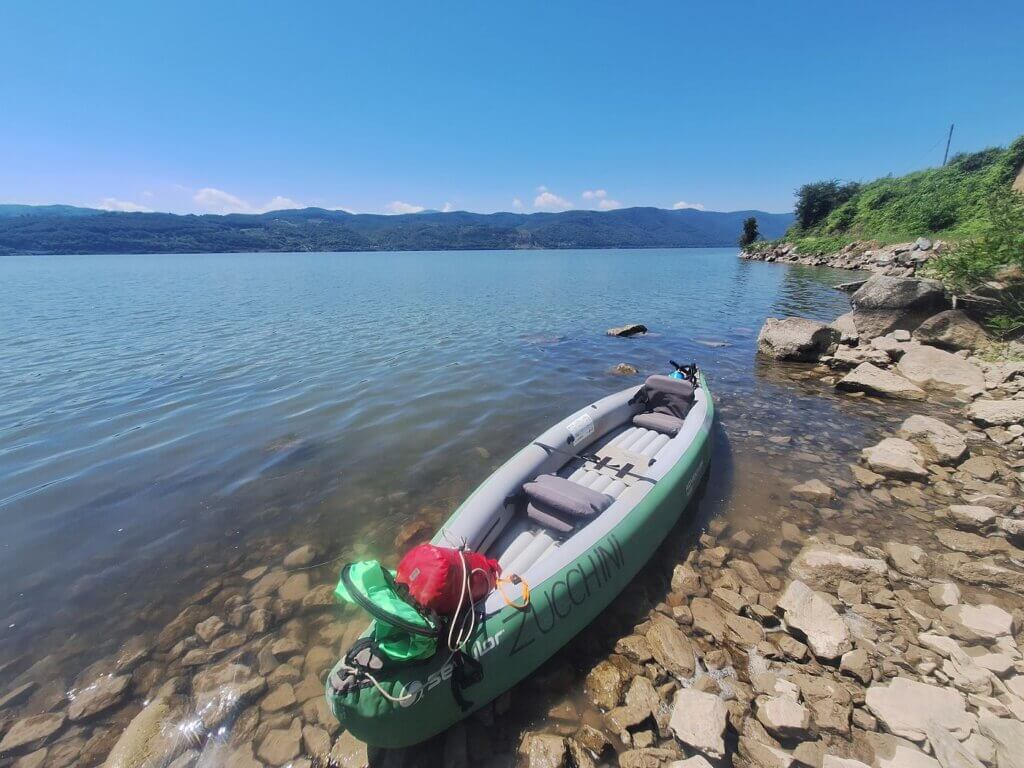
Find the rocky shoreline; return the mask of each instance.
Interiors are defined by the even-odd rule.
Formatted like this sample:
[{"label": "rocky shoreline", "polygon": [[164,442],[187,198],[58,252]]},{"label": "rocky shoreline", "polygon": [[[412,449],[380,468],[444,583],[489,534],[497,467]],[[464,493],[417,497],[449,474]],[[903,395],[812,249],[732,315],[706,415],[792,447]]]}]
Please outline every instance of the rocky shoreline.
[{"label": "rocky shoreline", "polygon": [[828,254],[802,254],[796,244],[787,242],[765,247],[743,250],[739,256],[743,259],[776,263],[797,264],[807,266],[827,266],[832,268],[869,271],[896,277],[913,277],[920,267],[949,248],[943,241],[920,237],[916,241],[887,245],[882,245],[876,241],[854,241],[839,251]]},{"label": "rocky shoreline", "polygon": [[[692,768],[719,766],[843,768],[1017,768],[1024,765],[1024,553],[1024,364],[989,361],[983,329],[949,306],[941,284],[876,274],[852,295],[853,310],[829,325],[795,317],[767,321],[758,342],[762,359],[791,385],[883,412],[885,427],[861,446],[858,460],[840,464],[816,454],[823,439],[845,442],[847,435],[759,434],[769,475],[778,456],[799,457],[800,472],[766,483],[755,514],[746,519],[712,518],[692,541],[667,543],[667,562],[634,583],[603,617],[540,671],[435,740],[415,749],[376,753],[340,731],[323,698],[322,678],[365,623],[332,599],[336,553],[319,545],[268,541],[232,558],[218,577],[206,579],[184,608],[154,603],[144,612],[151,628],[67,680],[48,656],[13,674],[0,694],[0,767],[72,766],[122,768],[421,766]],[[444,513],[442,509],[398,531],[397,551],[430,535]]]}]

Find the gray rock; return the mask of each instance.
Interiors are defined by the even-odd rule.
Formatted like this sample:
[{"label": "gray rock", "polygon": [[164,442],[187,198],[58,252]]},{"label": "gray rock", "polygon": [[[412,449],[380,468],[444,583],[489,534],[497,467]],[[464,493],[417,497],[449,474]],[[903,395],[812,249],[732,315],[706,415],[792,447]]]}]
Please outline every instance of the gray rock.
[{"label": "gray rock", "polygon": [[973,350],[986,346],[989,342],[988,335],[981,326],[959,310],[946,310],[926,319],[914,332],[913,337],[922,343],[931,345],[954,351],[966,349]]},{"label": "gray rock", "polygon": [[300,718],[293,718],[288,728],[273,729],[269,731],[260,743],[257,754],[260,759],[272,766],[282,766],[288,764],[301,753],[302,724]]},{"label": "gray rock", "polygon": [[628,324],[620,327],[611,328],[606,331],[606,336],[621,337],[627,337],[639,334],[644,334],[648,332],[648,328],[642,324]]},{"label": "gray rock", "polygon": [[825,755],[822,764],[822,768],[869,768],[871,767],[862,762],[854,759],[837,757],[832,755]]},{"label": "gray rock", "polygon": [[800,551],[790,566],[789,574],[815,589],[835,593],[840,582],[844,580],[863,584],[880,583],[884,581],[888,572],[888,566],[884,560],[868,557],[841,546],[815,542],[807,545]]},{"label": "gray rock", "polygon": [[756,714],[757,718],[771,734],[781,739],[789,739],[802,738],[809,735],[811,720],[811,714],[809,709],[788,696],[777,697],[767,696],[760,696],[756,701]]},{"label": "gray rock", "polygon": [[971,731],[973,722],[972,716],[967,713],[964,698],[960,693],[949,688],[942,688],[897,676],[887,685],[876,683],[868,688],[865,701],[868,708],[891,733],[910,740],[920,742],[924,740],[929,722],[933,721],[950,732],[958,739],[966,738]]},{"label": "gray rock", "polygon": [[920,452],[914,444],[900,438],[885,438],[876,445],[863,450],[862,454],[868,466],[871,470],[886,476],[907,479],[924,479],[928,477],[928,473],[924,466],[924,460]]},{"label": "gray rock", "polygon": [[874,275],[851,296],[854,323],[863,338],[873,338],[897,329],[912,331],[926,318],[948,306],[941,283],[929,280],[920,280]]},{"label": "gray rock", "polygon": [[933,753],[942,768],[984,768],[981,762],[949,732],[933,721],[929,721],[926,725],[926,734]]},{"label": "gray rock", "polygon": [[840,670],[856,678],[866,685],[870,683],[872,679],[872,666],[870,658],[866,650],[861,648],[843,653],[840,663]]},{"label": "gray rock", "polygon": [[922,415],[913,415],[904,421],[897,434],[901,437],[915,442],[920,445],[926,458],[941,464],[957,464],[967,453],[966,441],[959,431],[938,419]]},{"label": "gray rock", "polygon": [[931,346],[919,346],[910,349],[902,356],[897,364],[898,372],[912,382],[922,387],[951,391],[955,391],[970,387],[985,387],[985,379],[983,371],[975,365],[952,353]]},{"label": "gray rock", "polygon": [[81,689],[69,693],[70,701],[67,712],[68,718],[73,722],[85,720],[105,711],[118,704],[124,699],[131,681],[131,675],[106,675],[98,678]]},{"label": "gray rock", "polygon": [[943,582],[930,587],[928,591],[930,598],[935,605],[941,608],[952,606],[958,604],[961,598],[961,593],[959,588],[955,583],[949,582]]},{"label": "gray rock", "polygon": [[807,643],[816,657],[823,659],[837,659],[852,648],[849,632],[844,621],[827,601],[799,580],[794,580],[789,585],[777,605],[784,611],[787,625],[798,630],[806,636]]},{"label": "gray rock", "polygon": [[980,399],[973,402],[967,407],[967,414],[974,422],[982,426],[1004,426],[1021,423],[1024,419],[1024,400],[998,400]]},{"label": "gray rock", "polygon": [[771,359],[811,362],[830,352],[839,340],[839,333],[834,329],[820,322],[794,317],[779,319],[768,317],[763,325],[758,338],[758,353]]},{"label": "gray rock", "polygon": [[831,327],[836,330],[839,335],[839,340],[841,344],[845,344],[852,345],[857,343],[859,339],[859,334],[851,312],[840,316],[832,322]]},{"label": "gray rock", "polygon": [[295,549],[286,556],[283,561],[283,565],[286,569],[290,569],[308,566],[315,560],[317,554],[316,550],[312,545],[306,544]]},{"label": "gray rock", "polygon": [[566,756],[567,746],[565,738],[554,734],[528,732],[524,736],[519,748],[519,754],[526,760],[526,764],[532,768],[563,768],[566,764]]},{"label": "gray rock", "polygon": [[949,510],[949,516],[957,527],[967,530],[979,530],[991,524],[996,518],[996,512],[988,507],[977,505],[950,505]]},{"label": "gray rock", "polygon": [[693,675],[695,670],[695,656],[692,644],[675,622],[659,614],[655,614],[646,636],[654,659],[671,674],[681,678],[687,678]]},{"label": "gray rock", "polygon": [[684,744],[714,759],[721,759],[725,754],[725,745],[724,738],[727,722],[728,711],[725,704],[718,696],[693,689],[679,689],[675,695],[669,728],[677,739]]},{"label": "gray rock", "polygon": [[813,479],[792,487],[790,492],[793,496],[819,504],[828,504],[835,496],[834,490],[820,480]]},{"label": "gray rock", "polygon": [[67,719],[63,712],[35,715],[18,720],[9,728],[0,744],[0,756],[25,748],[31,745],[39,746],[46,742],[63,727]]},{"label": "gray rock", "polygon": [[958,564],[953,569],[952,575],[964,582],[975,585],[984,585],[1000,587],[1019,593],[1024,593],[1024,572],[1008,569],[990,562],[979,560],[970,560]]},{"label": "gray rock", "polygon": [[883,547],[893,567],[902,574],[920,578],[927,576],[927,555],[923,549],[915,545],[908,545],[896,542],[887,542]]},{"label": "gray rock", "polygon": [[953,635],[968,641],[983,640],[994,640],[1013,633],[1014,623],[1012,614],[997,606],[989,604],[977,605],[960,604],[944,608],[943,618],[952,624],[951,630]]},{"label": "gray rock", "polygon": [[893,372],[881,369],[869,362],[864,362],[859,365],[836,384],[838,388],[847,391],[862,392],[884,398],[911,400],[924,400],[927,394],[919,387],[905,378]]},{"label": "gray rock", "polygon": [[981,714],[978,723],[981,734],[991,740],[994,744],[999,768],[1024,768],[1024,721],[997,718],[987,714]]},{"label": "gray rock", "polygon": [[181,712],[170,705],[167,697],[158,697],[146,705],[128,724],[109,753],[102,768],[147,768],[152,765],[163,765],[165,761],[173,760],[187,745],[177,728],[169,727]]}]

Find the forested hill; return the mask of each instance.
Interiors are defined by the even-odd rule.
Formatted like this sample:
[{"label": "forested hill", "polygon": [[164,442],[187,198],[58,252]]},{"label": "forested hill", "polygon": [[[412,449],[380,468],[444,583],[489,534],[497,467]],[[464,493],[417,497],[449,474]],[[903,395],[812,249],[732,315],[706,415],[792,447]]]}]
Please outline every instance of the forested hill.
[{"label": "forested hill", "polygon": [[260,214],[192,215],[111,212],[66,206],[0,205],[0,254],[159,253],[299,251],[445,250],[478,249],[700,247],[735,245],[746,217],[757,217],[762,237],[778,238],[793,221],[793,215],[754,211],[716,212],[685,209],[630,208],[604,212],[592,211],[522,214],[510,213],[428,212],[400,215],[357,214],[313,208],[277,211]]}]

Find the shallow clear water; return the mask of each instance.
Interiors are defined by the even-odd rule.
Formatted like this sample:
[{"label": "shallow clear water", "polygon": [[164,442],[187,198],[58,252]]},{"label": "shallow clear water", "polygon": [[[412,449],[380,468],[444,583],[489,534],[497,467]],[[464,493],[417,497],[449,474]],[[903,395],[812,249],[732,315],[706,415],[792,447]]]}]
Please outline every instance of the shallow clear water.
[{"label": "shallow clear water", "polygon": [[[820,460],[874,426],[864,408],[802,390],[780,370],[755,364],[756,334],[766,315],[832,318],[848,309],[848,297],[830,287],[851,273],[742,261],[734,249],[573,251],[16,257],[0,258],[0,662],[22,654],[23,665],[75,631],[82,646],[113,647],[153,616],[153,604],[172,617],[201,580],[261,559],[257,547],[278,539],[291,546],[314,540],[325,554],[393,556],[395,531],[411,518],[439,521],[490,472],[529,439],[580,405],[637,381],[608,373],[619,362],[630,362],[646,373],[665,371],[668,358],[702,364],[722,415],[715,474],[709,488],[715,512],[757,514],[768,484],[784,482],[780,462]],[[607,338],[606,327],[643,321],[652,333],[633,339]],[[799,436],[799,449],[766,443],[767,434]]]}]

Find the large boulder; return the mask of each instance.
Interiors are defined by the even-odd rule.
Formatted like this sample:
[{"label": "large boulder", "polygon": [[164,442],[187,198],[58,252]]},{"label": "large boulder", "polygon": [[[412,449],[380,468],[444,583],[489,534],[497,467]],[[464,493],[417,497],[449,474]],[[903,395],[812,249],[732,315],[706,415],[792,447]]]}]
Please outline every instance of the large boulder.
[{"label": "large boulder", "polygon": [[898,372],[918,386],[955,391],[970,387],[985,388],[985,379],[983,371],[975,365],[952,353],[930,346],[919,346],[910,349],[901,357],[897,365]]},{"label": "large boulder", "polygon": [[904,421],[899,430],[899,436],[918,443],[926,457],[932,461],[942,464],[956,464],[967,454],[967,444],[960,432],[951,426],[937,419],[922,415],[913,415]]},{"label": "large boulder", "polygon": [[927,318],[948,306],[942,284],[937,281],[874,275],[852,295],[853,321],[861,338],[872,338],[899,329],[913,331]]},{"label": "large boulder", "polygon": [[794,361],[812,362],[831,351],[839,340],[839,332],[826,324],[808,319],[793,317],[779,319],[768,317],[765,322],[758,337],[758,353],[769,358]]},{"label": "large boulder", "polygon": [[960,310],[946,310],[927,319],[913,332],[913,337],[923,343],[955,351],[964,349],[973,350],[985,346],[990,340],[982,327]]},{"label": "large boulder", "polygon": [[806,637],[808,645],[819,659],[835,660],[852,649],[849,632],[843,620],[825,599],[799,580],[793,580],[778,602],[778,607],[784,611],[787,626],[796,629]]},{"label": "large boulder", "polygon": [[877,367],[868,361],[859,365],[836,384],[838,388],[848,391],[864,392],[876,396],[896,399],[917,400],[923,400],[926,395],[922,389],[898,374]]},{"label": "large boulder", "polygon": [[1024,421],[1024,400],[993,400],[983,399],[975,401],[968,406],[967,413],[972,420],[982,426],[1006,426]]}]

